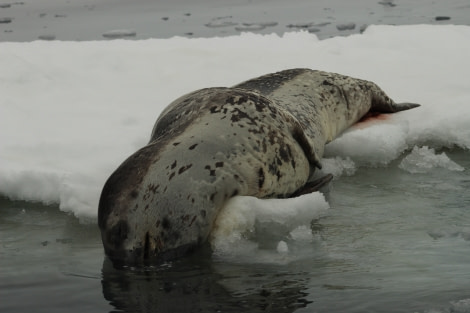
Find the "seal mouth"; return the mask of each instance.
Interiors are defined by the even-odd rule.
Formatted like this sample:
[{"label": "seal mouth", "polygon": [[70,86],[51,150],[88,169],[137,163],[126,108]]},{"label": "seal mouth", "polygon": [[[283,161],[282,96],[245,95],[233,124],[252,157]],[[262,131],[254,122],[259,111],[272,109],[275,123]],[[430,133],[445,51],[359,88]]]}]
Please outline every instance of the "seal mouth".
[{"label": "seal mouth", "polygon": [[136,248],[132,250],[112,250],[106,249],[107,256],[112,262],[116,268],[156,266],[169,262],[191,255],[199,248],[199,244],[192,243],[183,245],[164,251],[157,251],[152,247],[151,238],[148,231],[145,236],[143,244],[141,248]]}]

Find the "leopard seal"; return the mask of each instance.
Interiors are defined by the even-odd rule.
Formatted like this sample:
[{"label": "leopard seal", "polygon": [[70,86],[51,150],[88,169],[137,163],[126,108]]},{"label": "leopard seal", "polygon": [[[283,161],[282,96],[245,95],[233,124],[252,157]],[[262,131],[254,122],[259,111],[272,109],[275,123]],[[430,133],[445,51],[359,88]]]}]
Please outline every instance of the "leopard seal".
[{"label": "leopard seal", "polygon": [[177,258],[197,248],[207,241],[219,212],[228,199],[237,195],[255,196],[261,198],[281,198],[299,194],[307,185],[315,169],[319,168],[325,145],[370,112],[392,113],[420,106],[412,103],[397,104],[374,83],[338,74],[306,69],[290,69],[252,79],[230,88],[218,87],[201,89],[182,96],[173,102],[161,113],[154,126],[149,143],[125,160],[108,179],[103,188],[99,203],[98,220],[105,252],[110,259],[120,264],[152,264]]}]

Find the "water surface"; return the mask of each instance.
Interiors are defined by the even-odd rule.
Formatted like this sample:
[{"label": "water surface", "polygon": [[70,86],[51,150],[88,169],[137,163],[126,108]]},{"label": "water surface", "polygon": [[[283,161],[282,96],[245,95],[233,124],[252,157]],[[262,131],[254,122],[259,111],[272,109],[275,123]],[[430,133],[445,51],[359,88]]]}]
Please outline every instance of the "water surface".
[{"label": "water surface", "polygon": [[467,312],[470,308],[470,177],[470,160],[468,151],[453,149],[445,151],[451,159],[463,167],[465,171],[452,171],[436,168],[425,174],[412,174],[398,168],[399,159],[386,167],[370,168],[359,168],[354,175],[341,177],[333,182],[327,196],[331,207],[325,215],[311,222],[311,241],[289,242],[291,257],[288,262],[270,261],[262,257],[263,253],[277,254],[276,249],[268,251],[258,250],[250,261],[245,258],[241,261],[212,255],[207,250],[180,261],[143,269],[114,269],[104,256],[97,226],[93,224],[80,224],[76,218],[60,211],[57,207],[23,202],[13,202],[3,198],[0,203],[0,274],[0,312],[81,312],[85,311],[102,312],[121,311],[134,312],[409,312]]}]

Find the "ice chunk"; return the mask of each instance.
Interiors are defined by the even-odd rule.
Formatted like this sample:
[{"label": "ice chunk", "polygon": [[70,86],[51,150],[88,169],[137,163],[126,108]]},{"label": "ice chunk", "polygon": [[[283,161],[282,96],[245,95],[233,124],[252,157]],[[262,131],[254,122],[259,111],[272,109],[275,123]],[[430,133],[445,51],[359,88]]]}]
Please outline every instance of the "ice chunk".
[{"label": "ice chunk", "polygon": [[279,241],[278,246],[277,244],[277,249],[278,253],[282,254],[286,254],[290,251],[289,250],[287,243],[284,241]]},{"label": "ice chunk", "polygon": [[334,177],[338,177],[343,175],[349,176],[353,175],[356,171],[356,166],[354,162],[348,157],[344,158],[338,157],[333,158],[326,158],[321,161],[322,165],[322,173],[331,173]]},{"label": "ice chunk", "polygon": [[369,166],[386,165],[397,158],[407,148],[407,144],[406,140],[408,127],[406,121],[393,121],[380,122],[372,123],[366,127],[355,127],[330,143],[325,148],[325,153],[326,157],[337,156],[344,158],[351,158],[358,166]]},{"label": "ice chunk", "polygon": [[135,37],[136,35],[136,31],[132,30],[122,29],[118,30],[113,30],[103,33],[102,37],[113,39],[129,37]]},{"label": "ice chunk", "polygon": [[228,257],[233,256],[241,257],[246,256],[253,258],[253,253],[260,250],[260,246],[269,247],[269,241],[273,242],[272,250],[278,253],[288,252],[287,239],[294,240],[298,239],[306,243],[306,233],[311,233],[308,227],[311,221],[325,213],[329,206],[321,192],[316,192],[289,199],[259,199],[254,197],[240,196],[232,198],[222,210],[217,218],[214,229],[211,235],[211,243],[216,255]]},{"label": "ice chunk", "polygon": [[443,168],[452,171],[462,171],[465,169],[450,159],[444,152],[440,154],[436,154],[435,150],[426,146],[420,147],[415,146],[410,154],[403,159],[398,167],[410,173],[426,173],[436,168]]},{"label": "ice chunk", "polygon": [[470,297],[469,299],[465,299],[457,301],[452,301],[451,304],[451,308],[450,312],[459,313],[466,313],[470,312]]}]

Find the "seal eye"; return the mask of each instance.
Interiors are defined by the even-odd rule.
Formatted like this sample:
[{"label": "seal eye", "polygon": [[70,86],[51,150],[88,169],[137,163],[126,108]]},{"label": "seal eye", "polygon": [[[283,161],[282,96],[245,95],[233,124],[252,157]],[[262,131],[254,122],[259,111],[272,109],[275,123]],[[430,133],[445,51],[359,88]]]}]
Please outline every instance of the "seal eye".
[{"label": "seal eye", "polygon": [[164,217],[162,223],[163,230],[164,229],[166,230],[170,228],[170,222],[168,218],[166,217]]},{"label": "seal eye", "polygon": [[264,171],[262,168],[259,168],[258,175],[258,185],[260,189],[261,189],[263,185],[265,180],[265,176]]}]

